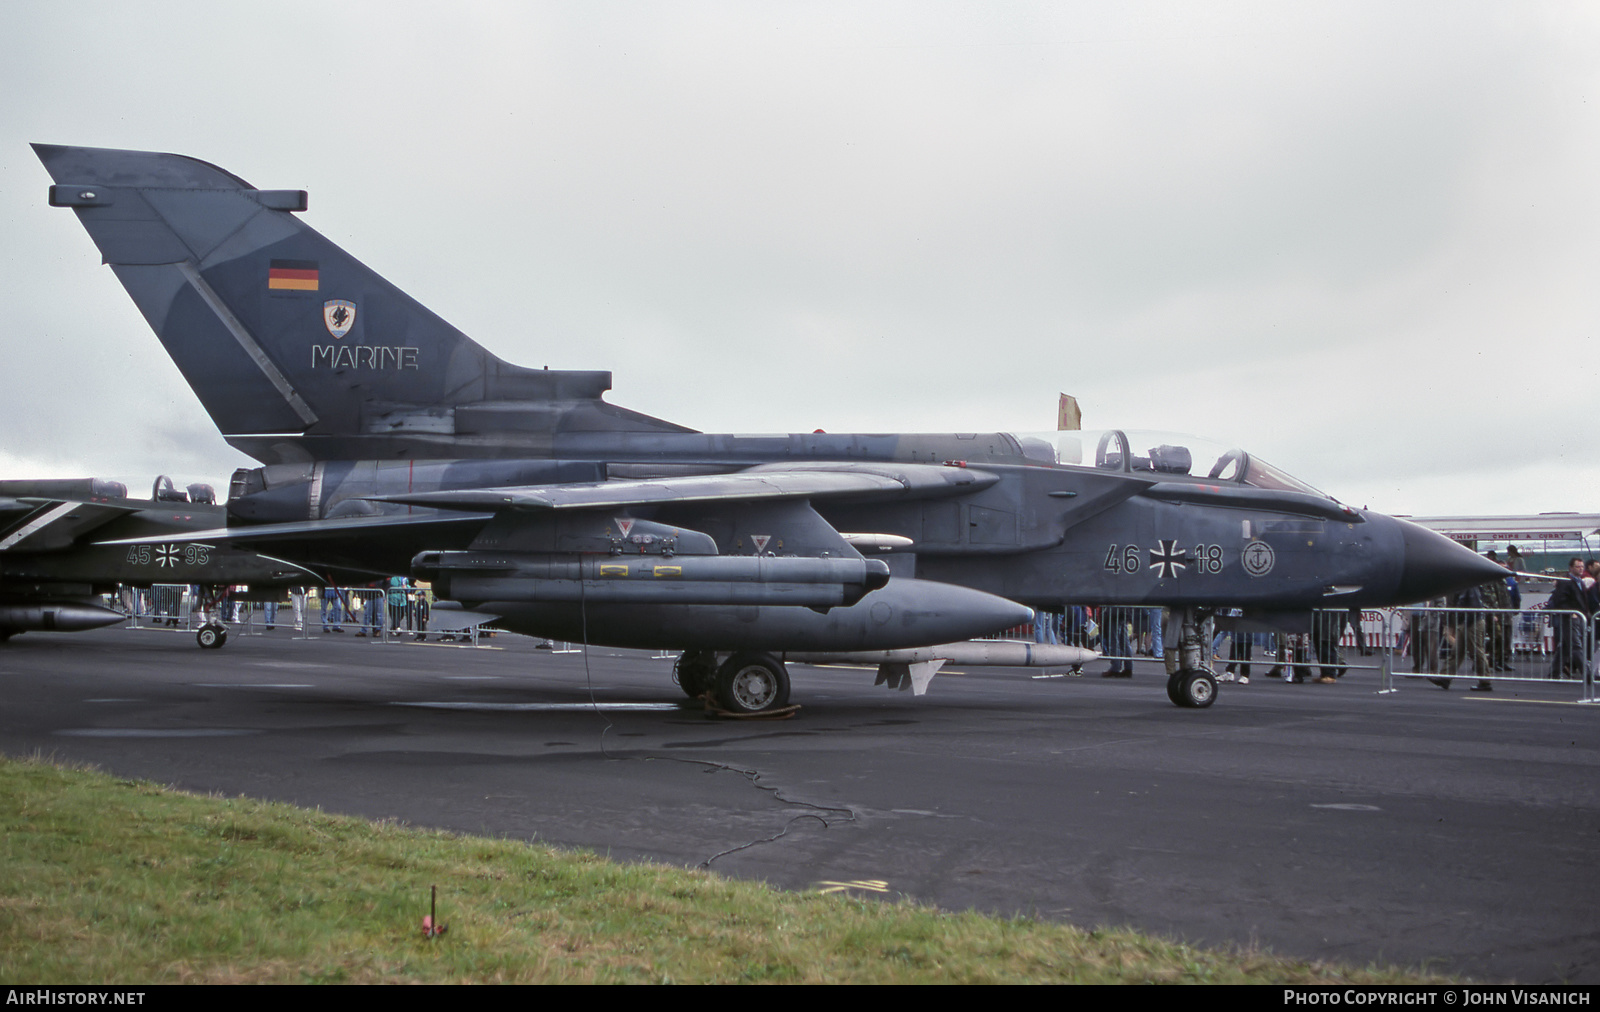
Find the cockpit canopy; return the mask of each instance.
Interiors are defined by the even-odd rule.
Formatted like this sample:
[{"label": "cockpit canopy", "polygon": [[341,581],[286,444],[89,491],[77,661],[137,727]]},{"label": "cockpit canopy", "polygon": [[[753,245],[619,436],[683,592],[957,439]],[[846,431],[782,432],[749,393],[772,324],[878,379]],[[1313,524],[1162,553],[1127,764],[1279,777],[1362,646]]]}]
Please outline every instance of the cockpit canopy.
[{"label": "cockpit canopy", "polygon": [[168,475],[158,475],[153,484],[151,499],[157,502],[190,502],[200,504],[216,504],[216,497],[214,489],[211,485],[202,483],[190,483],[184,491],[177,490],[173,481]]},{"label": "cockpit canopy", "polygon": [[1192,436],[1162,431],[1109,429],[1015,434],[1026,458],[1062,465],[1090,466],[1104,470],[1170,476],[1186,476],[1222,483],[1232,483],[1263,489],[1293,491],[1331,499],[1328,495],[1244,450]]}]

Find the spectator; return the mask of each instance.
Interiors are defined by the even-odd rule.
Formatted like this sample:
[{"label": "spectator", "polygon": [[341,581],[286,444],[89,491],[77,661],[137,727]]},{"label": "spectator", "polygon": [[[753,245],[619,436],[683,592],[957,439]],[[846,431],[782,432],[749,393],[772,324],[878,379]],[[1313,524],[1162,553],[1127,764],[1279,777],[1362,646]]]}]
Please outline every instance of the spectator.
[{"label": "spectator", "polygon": [[1582,657],[1583,626],[1595,613],[1594,599],[1595,583],[1588,575],[1582,559],[1574,557],[1569,560],[1568,575],[1557,582],[1545,606],[1547,610],[1555,612],[1578,612],[1582,617],[1569,614],[1551,615],[1554,637],[1554,647],[1550,678],[1564,678],[1570,673],[1583,674],[1586,658]]},{"label": "spectator", "polygon": [[1133,645],[1130,633],[1130,613],[1128,609],[1117,607],[1105,607],[1102,611],[1100,620],[1103,650],[1110,662],[1110,668],[1101,675],[1108,678],[1130,678],[1132,673],[1131,662]]},{"label": "spectator", "polygon": [[[1479,588],[1485,607],[1496,610],[1485,616],[1489,664],[1494,672],[1510,672],[1512,628],[1515,616],[1508,613],[1512,610],[1513,606],[1506,579],[1496,579],[1485,583]],[[1495,553],[1491,552],[1487,555],[1494,561]]]},{"label": "spectator", "polygon": [[289,588],[289,594],[294,614],[294,629],[300,633],[304,628],[305,610],[307,591],[302,585]]},{"label": "spectator", "polygon": [[344,594],[339,588],[325,587],[321,591],[322,602],[321,613],[323,633],[333,632],[340,633],[344,631],[342,627],[347,618]]},{"label": "spectator", "polygon": [[407,616],[410,584],[409,578],[402,576],[393,576],[387,582],[387,603],[389,615],[389,626],[392,632],[398,633],[410,625]]},{"label": "spectator", "polygon": [[380,636],[383,629],[383,617],[384,581],[380,580],[367,584],[361,597],[362,607],[362,625],[356,636]]},{"label": "spectator", "polygon": [[[1492,691],[1492,684],[1486,677],[1490,669],[1490,664],[1485,648],[1485,632],[1482,609],[1486,606],[1479,586],[1457,593],[1451,603],[1456,610],[1451,614],[1454,639],[1449,668],[1451,675],[1458,673],[1461,664],[1469,654],[1472,658],[1474,674],[1478,676],[1478,682],[1472,687],[1473,691]],[[1498,579],[1491,584],[1500,584]]]}]

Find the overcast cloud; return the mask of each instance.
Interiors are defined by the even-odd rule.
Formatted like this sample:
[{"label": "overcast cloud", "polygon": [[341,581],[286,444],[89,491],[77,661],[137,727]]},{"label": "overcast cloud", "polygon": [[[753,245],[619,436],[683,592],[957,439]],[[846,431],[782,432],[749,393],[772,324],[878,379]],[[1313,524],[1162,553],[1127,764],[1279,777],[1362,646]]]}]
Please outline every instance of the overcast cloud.
[{"label": "overcast cloud", "polygon": [[1059,390],[1079,396],[1087,425],[1175,429],[1237,442],[1344,500],[1400,514],[1600,510],[1600,196],[1600,127],[1594,106],[1600,63],[1600,7],[1574,3],[816,3],[275,4],[11,2],[0,8],[0,402],[6,406],[0,476],[110,474],[144,486],[157,471],[220,481],[249,460],[225,444],[70,212],[46,207],[47,176],[27,141],[170,150],[212,161],[263,187],[310,190],[309,222],[498,354],[522,365],[614,370],[613,402],[713,432],[1048,430]]}]

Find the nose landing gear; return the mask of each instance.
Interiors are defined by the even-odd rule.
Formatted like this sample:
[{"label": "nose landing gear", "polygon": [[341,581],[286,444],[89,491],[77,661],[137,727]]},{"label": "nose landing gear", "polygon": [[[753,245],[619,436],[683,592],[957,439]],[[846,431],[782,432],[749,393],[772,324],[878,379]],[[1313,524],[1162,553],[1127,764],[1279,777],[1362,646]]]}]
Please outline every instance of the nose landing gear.
[{"label": "nose landing gear", "polygon": [[1168,696],[1175,705],[1188,708],[1207,708],[1214,702],[1217,694],[1217,684],[1211,672],[1202,670],[1178,671],[1169,676],[1167,687]]},{"label": "nose landing gear", "polygon": [[228,635],[227,628],[217,623],[210,623],[200,627],[196,635],[197,644],[203,649],[219,649],[225,645]]},{"label": "nose landing gear", "polygon": [[1180,630],[1175,650],[1167,656],[1176,655],[1176,669],[1170,672],[1167,687],[1168,696],[1175,705],[1187,708],[1205,708],[1211,706],[1217,695],[1217,682],[1207,663],[1211,641],[1209,613],[1204,613],[1199,609],[1190,607],[1182,609]]}]

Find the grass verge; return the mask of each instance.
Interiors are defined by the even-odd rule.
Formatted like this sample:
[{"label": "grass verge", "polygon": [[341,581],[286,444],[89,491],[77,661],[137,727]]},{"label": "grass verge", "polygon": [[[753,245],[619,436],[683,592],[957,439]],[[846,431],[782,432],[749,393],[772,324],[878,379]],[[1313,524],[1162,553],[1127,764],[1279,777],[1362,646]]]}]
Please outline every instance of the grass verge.
[{"label": "grass verge", "polygon": [[[19,983],[304,982],[1243,982],[1247,983],[1410,982],[1432,979],[1381,967],[1356,970],[1250,952],[1207,951],[1122,931],[1086,931],[1054,924],[815,894],[797,894],[673,867],[615,863],[587,853],[375,823],[268,803],[198,796],[40,761],[0,760],[0,980]],[[447,936],[430,942],[419,935],[430,885],[437,884]]]}]

